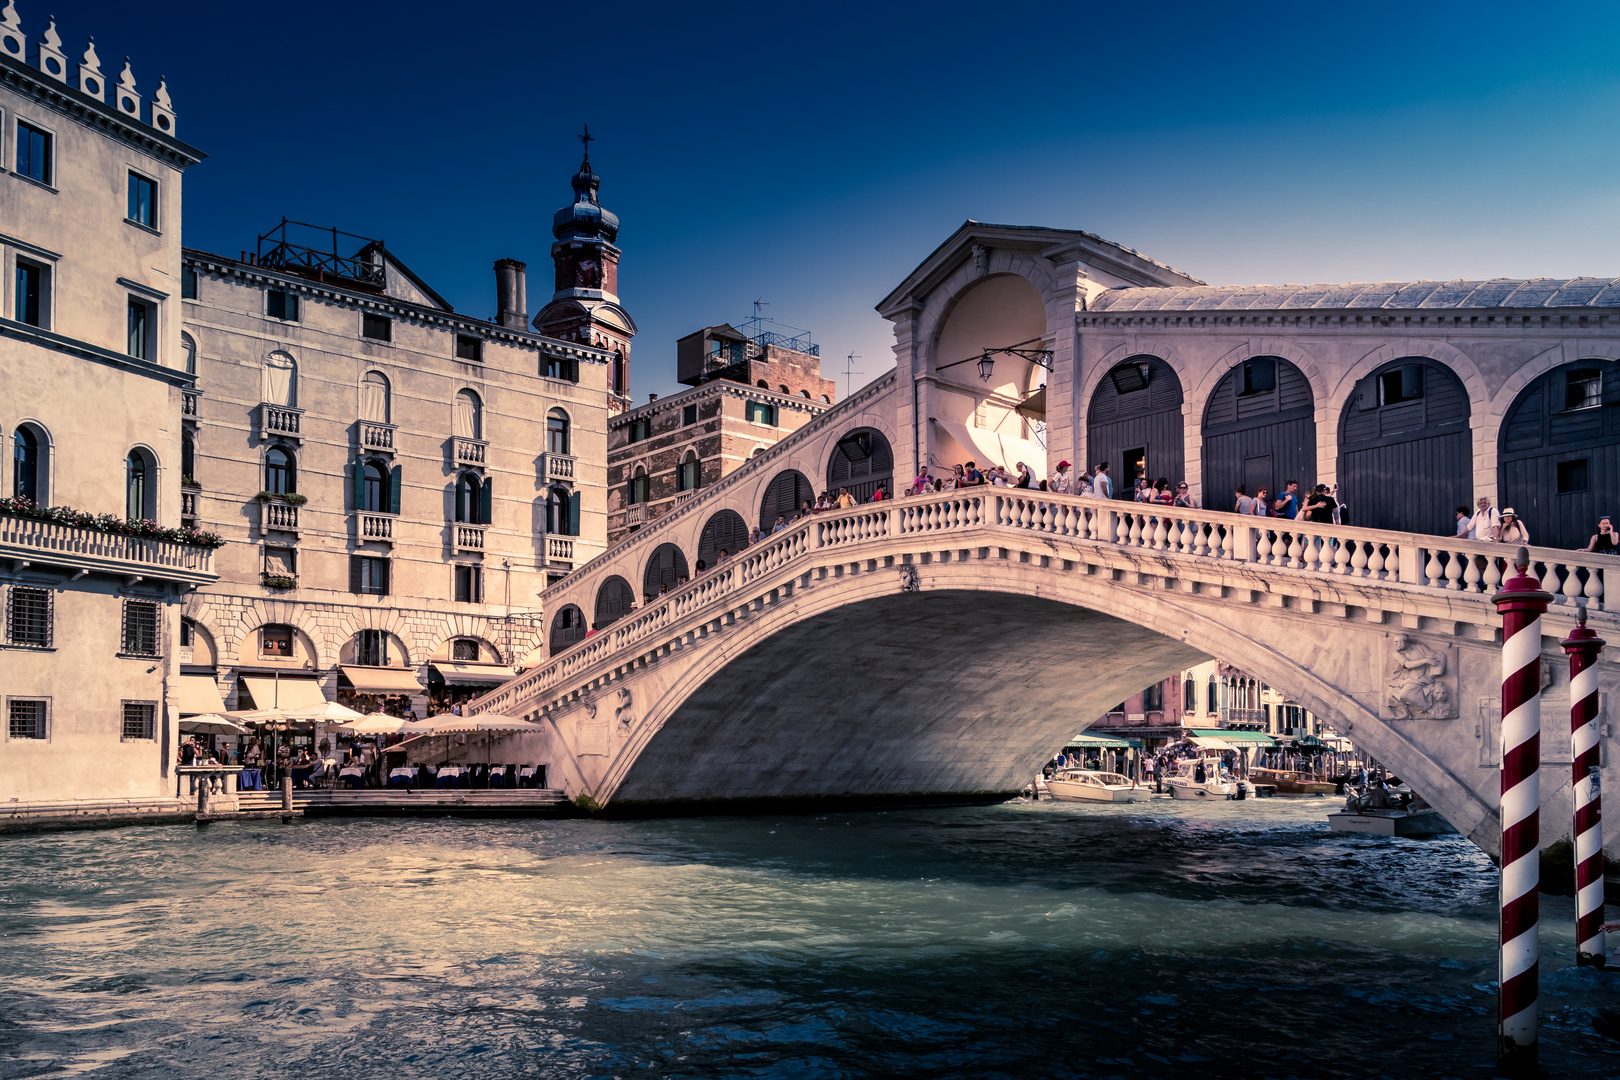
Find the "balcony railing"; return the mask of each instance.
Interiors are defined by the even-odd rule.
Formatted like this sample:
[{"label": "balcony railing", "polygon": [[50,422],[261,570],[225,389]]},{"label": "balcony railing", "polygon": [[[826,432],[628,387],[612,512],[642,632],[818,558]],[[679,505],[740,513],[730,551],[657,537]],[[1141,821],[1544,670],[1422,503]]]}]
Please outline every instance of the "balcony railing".
[{"label": "balcony railing", "polygon": [[560,454],[546,453],[544,457],[544,473],[546,482],[555,482],[572,483],[575,479],[575,472],[576,460],[573,456]]},{"label": "balcony railing", "polygon": [[482,526],[467,525],[458,523],[453,526],[455,539],[455,547],[457,551],[484,551],[486,528]]},{"label": "balcony railing", "polygon": [[194,518],[198,516],[198,493],[183,490],[181,494],[181,518]]},{"label": "balcony railing", "polygon": [[647,505],[643,503],[636,503],[625,508],[624,515],[624,522],[626,526],[644,524],[647,519]]},{"label": "balcony railing", "polygon": [[486,454],[488,443],[482,440],[456,436],[452,438],[453,446],[452,450],[454,462],[459,465],[466,465],[480,467],[484,466],[486,462]]},{"label": "balcony railing", "polygon": [[289,531],[298,531],[298,507],[286,503],[271,501],[261,503],[262,510],[261,523],[262,528]]},{"label": "balcony railing", "polygon": [[567,538],[547,536],[547,557],[548,561],[572,562],[574,558],[574,540]]},{"label": "balcony railing", "polygon": [[196,418],[198,414],[199,394],[191,391],[182,391],[182,417]]},{"label": "balcony railing", "polygon": [[278,437],[300,440],[302,410],[298,409],[262,403],[260,407],[261,412],[260,429],[261,438]]},{"label": "balcony railing", "polygon": [[360,540],[392,543],[394,539],[394,516],[363,512],[358,512],[357,534]]},{"label": "balcony railing", "polygon": [[359,441],[362,448],[370,451],[392,453],[395,448],[394,438],[396,427],[390,424],[361,420],[359,424]]},{"label": "balcony railing", "polygon": [[1220,727],[1232,729],[1253,729],[1264,730],[1267,722],[1266,712],[1262,709],[1228,708],[1220,723]]},{"label": "balcony railing", "polygon": [[14,563],[65,566],[84,570],[115,573],[123,576],[206,583],[217,578],[211,567],[213,549],[174,541],[124,536],[71,525],[0,514],[0,557]]}]

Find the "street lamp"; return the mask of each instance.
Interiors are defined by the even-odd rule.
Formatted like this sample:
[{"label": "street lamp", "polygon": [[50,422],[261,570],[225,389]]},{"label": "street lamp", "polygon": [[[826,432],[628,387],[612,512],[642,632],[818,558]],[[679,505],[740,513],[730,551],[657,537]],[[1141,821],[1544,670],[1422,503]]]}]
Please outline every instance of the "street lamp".
[{"label": "street lamp", "polygon": [[994,366],[994,356],[998,354],[1015,355],[1049,370],[1054,370],[1052,349],[1025,348],[1039,341],[1038,337],[1011,347],[992,348],[988,347],[983,349],[981,355],[939,366],[935,370],[940,371],[967,363],[975,363],[981,380],[987,382],[992,378]]}]

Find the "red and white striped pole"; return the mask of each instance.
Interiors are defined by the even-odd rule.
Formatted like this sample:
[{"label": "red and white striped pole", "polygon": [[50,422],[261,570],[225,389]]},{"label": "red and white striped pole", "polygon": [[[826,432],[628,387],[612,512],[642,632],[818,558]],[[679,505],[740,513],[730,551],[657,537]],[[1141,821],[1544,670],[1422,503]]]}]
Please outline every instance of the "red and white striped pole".
[{"label": "red and white striped pole", "polygon": [[1576,629],[1561,643],[1569,657],[1573,764],[1574,836],[1577,922],[1576,926],[1577,966],[1605,967],[1606,960],[1604,924],[1604,867],[1599,774],[1598,703],[1597,658],[1605,642],[1586,626],[1586,608],[1584,604],[1578,609]]},{"label": "red and white striped pole", "polygon": [[1500,946],[1498,1058],[1511,1073],[1534,1075],[1537,1064],[1539,925],[1540,687],[1541,618],[1552,598],[1528,572],[1529,550],[1519,547],[1514,563],[1518,572],[1493,599],[1503,620],[1501,724],[1502,747],[1500,817],[1501,837]]}]

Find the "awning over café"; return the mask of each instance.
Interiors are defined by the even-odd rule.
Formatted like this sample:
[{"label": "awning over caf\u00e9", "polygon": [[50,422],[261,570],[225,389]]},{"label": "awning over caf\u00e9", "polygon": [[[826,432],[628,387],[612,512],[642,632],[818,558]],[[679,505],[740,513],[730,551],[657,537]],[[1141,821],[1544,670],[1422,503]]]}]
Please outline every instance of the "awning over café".
[{"label": "awning over caf\u00e9", "polygon": [[176,708],[181,716],[205,714],[223,714],[226,710],[217,685],[213,677],[205,675],[181,675],[176,690]]},{"label": "awning over caf\u00e9", "polygon": [[1235,744],[1246,744],[1251,746],[1274,747],[1278,745],[1275,739],[1263,732],[1228,729],[1193,729],[1188,733],[1192,736],[1216,739]]},{"label": "awning over caf\u00e9", "polygon": [[515,677],[515,670],[509,666],[486,663],[435,661],[431,665],[447,685],[495,685]]},{"label": "awning over caf\u00e9", "polygon": [[1139,740],[1108,736],[1091,733],[1082,733],[1070,738],[1065,745],[1065,749],[1072,747],[1084,748],[1119,749],[1139,748],[1143,745]]},{"label": "awning over caf\u00e9", "polygon": [[1239,747],[1222,739],[1205,736],[1193,735],[1186,739],[1196,746],[1204,749],[1225,750],[1237,750]]},{"label": "awning over caf\u00e9", "polygon": [[289,710],[324,705],[327,701],[317,681],[309,678],[242,676],[241,681],[252,696],[254,708],[258,710],[278,709]]},{"label": "awning over caf\u00e9", "polygon": [[341,665],[340,670],[355,692],[388,695],[419,695],[424,693],[424,688],[414,671],[406,669],[350,665]]}]

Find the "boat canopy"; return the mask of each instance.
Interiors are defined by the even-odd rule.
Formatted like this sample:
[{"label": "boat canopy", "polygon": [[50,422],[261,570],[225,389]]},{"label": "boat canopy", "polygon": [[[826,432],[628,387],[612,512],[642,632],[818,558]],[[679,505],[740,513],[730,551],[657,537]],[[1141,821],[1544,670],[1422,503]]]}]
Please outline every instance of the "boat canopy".
[{"label": "boat canopy", "polygon": [[1063,749],[1075,748],[1086,749],[1117,749],[1142,748],[1141,740],[1082,733],[1070,738]]},{"label": "boat canopy", "polygon": [[1224,741],[1228,743],[1267,747],[1275,747],[1279,744],[1274,738],[1262,732],[1226,729],[1191,729],[1187,734],[1196,742],[1196,738],[1210,738]]}]

